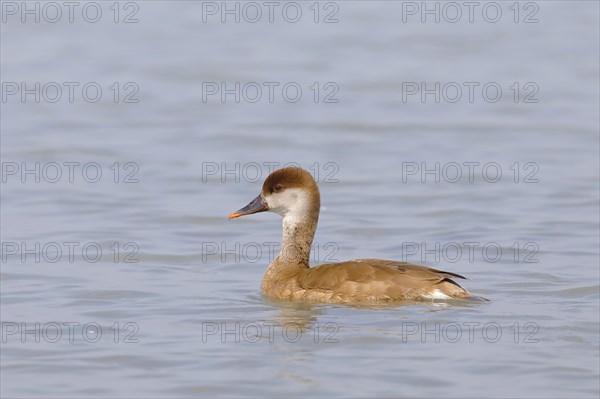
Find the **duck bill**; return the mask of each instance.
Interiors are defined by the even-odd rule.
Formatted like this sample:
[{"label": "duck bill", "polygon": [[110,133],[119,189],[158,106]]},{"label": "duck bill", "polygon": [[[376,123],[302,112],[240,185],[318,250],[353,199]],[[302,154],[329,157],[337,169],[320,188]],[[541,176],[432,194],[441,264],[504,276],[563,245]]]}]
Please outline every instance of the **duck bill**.
[{"label": "duck bill", "polygon": [[251,214],[262,212],[268,210],[268,205],[264,201],[260,194],[255,198],[249,204],[235,212],[229,215],[229,219],[232,219]]}]

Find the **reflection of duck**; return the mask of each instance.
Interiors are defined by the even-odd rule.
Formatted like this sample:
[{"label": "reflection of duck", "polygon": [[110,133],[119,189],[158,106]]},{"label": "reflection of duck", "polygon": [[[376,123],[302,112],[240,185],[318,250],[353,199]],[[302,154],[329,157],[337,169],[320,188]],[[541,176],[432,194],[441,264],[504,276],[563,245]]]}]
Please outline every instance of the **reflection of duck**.
[{"label": "reflection of duck", "polygon": [[281,251],[269,266],[264,276],[261,287],[263,294],[273,298],[298,301],[302,300],[332,303],[362,303],[412,299],[445,299],[471,297],[470,293],[452,280],[456,278],[465,278],[457,274],[397,261],[374,259],[360,259],[308,268],[309,256],[318,221],[320,206],[320,197],[318,188],[310,173],[300,168],[292,167],[278,170],[269,175],[263,185],[261,193],[245,207],[230,215],[229,219],[264,211],[271,211],[283,216],[283,234]]},{"label": "reflection of duck", "polygon": [[299,331],[304,335],[310,336],[311,331],[314,332],[320,328],[318,317],[323,315],[326,310],[322,307],[305,302],[294,302],[273,300],[269,302],[270,306],[278,311],[266,320],[277,327],[286,329],[287,328]]}]

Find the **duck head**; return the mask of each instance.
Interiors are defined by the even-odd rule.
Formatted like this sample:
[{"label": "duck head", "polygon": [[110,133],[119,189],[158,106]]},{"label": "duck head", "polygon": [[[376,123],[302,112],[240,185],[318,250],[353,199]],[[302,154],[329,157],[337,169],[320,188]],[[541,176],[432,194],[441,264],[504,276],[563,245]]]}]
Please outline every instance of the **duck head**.
[{"label": "duck head", "polygon": [[320,197],[317,185],[311,174],[306,170],[296,167],[287,167],[275,171],[268,176],[264,183],[260,194],[247,205],[235,212],[229,215],[229,220],[243,216],[266,211],[274,212],[280,215],[285,219],[306,219],[312,217],[316,212],[317,218],[320,207]]}]

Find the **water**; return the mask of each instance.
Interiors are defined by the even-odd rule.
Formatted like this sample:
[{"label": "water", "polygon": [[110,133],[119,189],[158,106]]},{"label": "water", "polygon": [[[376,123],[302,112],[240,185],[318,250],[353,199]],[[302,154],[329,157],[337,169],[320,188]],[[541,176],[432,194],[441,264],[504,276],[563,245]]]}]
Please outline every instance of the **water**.
[{"label": "water", "polygon": [[[317,24],[311,2],[300,2],[302,20],[291,24],[275,13],[275,22],[222,22],[210,3],[193,2],[142,1],[120,6],[117,24],[111,2],[101,2],[102,20],[89,24],[76,12],[74,21],[45,22],[20,21],[20,10],[4,9],[2,28],[2,160],[3,164],[1,296],[2,346],[2,397],[261,397],[265,396],[376,397],[597,397],[599,393],[599,199],[598,2],[540,1],[520,6],[517,24],[511,2],[500,2],[503,14],[497,23],[486,22],[477,9],[473,21],[449,22],[450,8],[437,23],[409,14],[414,3],[352,1],[321,5]],[[469,276],[464,286],[490,303],[406,304],[390,307],[352,307],[282,303],[261,298],[259,283],[280,236],[280,219],[268,213],[230,221],[225,217],[255,197],[272,163],[296,162],[318,175],[323,207],[313,255],[315,263],[365,257],[405,259]],[[8,95],[6,83],[57,82],[65,89],[56,103],[56,88],[49,85],[37,104],[33,96]],[[440,82],[440,98],[406,94],[424,81],[430,89]],[[240,98],[207,94],[225,81],[230,89],[240,81]],[[102,98],[92,103],[79,89],[91,81],[102,89]],[[291,82],[288,100],[300,86],[302,99],[288,103],[279,88]],[[70,102],[63,82],[79,83]],[[457,85],[443,86],[454,81],[463,91],[461,99],[452,103]],[[478,83],[472,103],[465,82]],[[270,102],[266,82],[279,83]],[[263,96],[252,104],[256,86],[263,89]],[[495,86],[503,89],[501,98],[493,103]],[[490,82],[489,99],[479,90]],[[454,184],[457,163],[463,175]],[[126,17],[139,19],[138,23],[121,23]],[[420,173],[437,167],[440,175]],[[339,23],[321,23],[326,16]],[[23,167],[35,170],[22,176]]]}]

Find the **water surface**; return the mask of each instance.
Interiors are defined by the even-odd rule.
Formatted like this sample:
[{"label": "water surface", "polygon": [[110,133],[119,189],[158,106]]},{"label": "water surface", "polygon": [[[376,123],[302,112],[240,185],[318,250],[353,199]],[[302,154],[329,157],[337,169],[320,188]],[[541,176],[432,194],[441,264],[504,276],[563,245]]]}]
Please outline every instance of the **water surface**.
[{"label": "water surface", "polygon": [[[79,96],[54,102],[9,96],[2,104],[2,209],[1,318],[2,322],[1,393],[3,397],[449,397],[597,397],[599,393],[599,103],[598,2],[538,1],[537,23],[515,23],[509,2],[500,2],[504,18],[493,24],[476,14],[476,21],[436,22],[402,14],[404,2],[335,2],[336,8],[320,9],[319,23],[313,23],[312,2],[300,2],[304,17],[299,21],[220,22],[220,15],[202,15],[202,2],[137,1],[136,24],[113,23],[110,4],[101,2],[105,17],[95,25],[84,20],[33,23],[11,16],[1,25],[3,83],[96,82],[103,90],[103,98],[93,104]],[[319,180],[323,207],[313,257],[315,263],[369,257],[406,260],[469,276],[464,286],[490,303],[428,303],[356,308],[333,305],[314,306],[270,301],[260,296],[259,283],[280,236],[280,219],[271,213],[230,221],[225,217],[255,197],[271,166],[290,162],[309,168]],[[504,92],[498,102],[489,102],[480,94],[451,103],[448,96],[403,96],[411,83],[436,84],[496,83]],[[252,85],[244,97],[209,95],[203,89],[228,84],[294,83],[304,91],[301,100],[291,103],[280,95],[250,103]],[[60,164],[63,176],[54,183],[50,163]],[[320,23],[334,10],[337,23]],[[71,180],[65,162],[77,163]],[[123,102],[136,89],[137,103]],[[118,101],[114,102],[114,81],[119,85]],[[121,8],[120,21],[133,10]],[[463,176],[454,183],[457,164]],[[520,21],[532,10],[521,8]],[[23,166],[35,172],[21,175]]]}]

